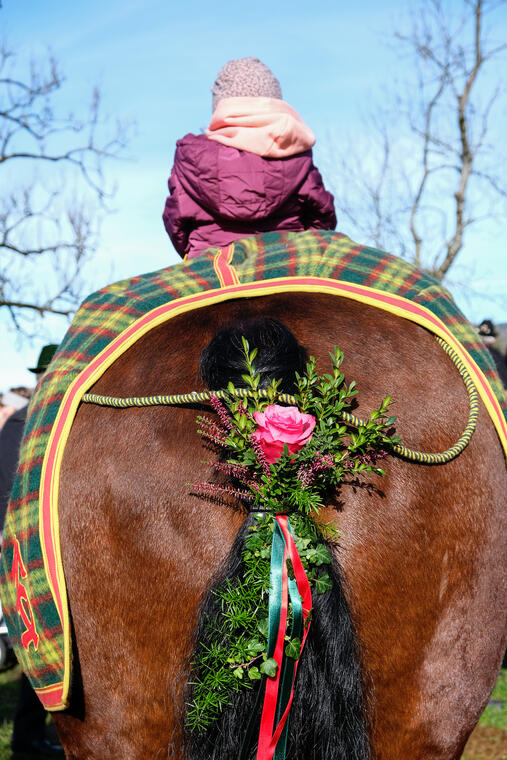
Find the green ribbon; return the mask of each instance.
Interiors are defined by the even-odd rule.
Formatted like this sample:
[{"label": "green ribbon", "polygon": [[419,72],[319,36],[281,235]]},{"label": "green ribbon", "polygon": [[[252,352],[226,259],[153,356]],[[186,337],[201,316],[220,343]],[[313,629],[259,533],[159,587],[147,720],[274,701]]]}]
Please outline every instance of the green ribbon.
[{"label": "green ribbon", "polygon": [[[273,532],[271,552],[269,605],[268,618],[268,640],[267,651],[268,657],[272,657],[274,653],[280,625],[281,613],[283,576],[284,571],[285,537],[275,517]],[[288,703],[291,694],[296,660],[284,654],[281,667],[280,684],[275,717],[275,727],[279,723]],[[290,639],[298,638],[302,639],[304,631],[304,624],[302,602],[295,578],[288,577],[288,593],[292,609],[292,621],[290,633]],[[245,760],[249,755],[253,739],[254,728],[257,724],[256,715],[260,697],[264,690],[265,676],[260,687],[252,716],[240,749],[238,760]],[[272,760],[285,760],[289,720],[287,719],[284,729],[280,736]],[[294,536],[288,519],[287,526],[290,533]]]},{"label": "green ribbon", "polygon": [[[280,622],[282,594],[282,580],[284,569],[283,562],[285,547],[285,538],[275,518],[273,535],[270,574],[270,584],[268,630],[268,657],[272,657],[275,648]],[[288,703],[291,694],[296,660],[284,654],[281,667],[280,687],[275,718],[275,727],[279,723]],[[302,639],[303,633],[303,615],[302,602],[295,578],[288,578],[288,589],[292,610],[292,622],[290,634],[291,639],[297,638]],[[289,720],[288,718],[276,747],[273,760],[285,760]],[[289,519],[287,525],[290,534],[294,537]]]}]

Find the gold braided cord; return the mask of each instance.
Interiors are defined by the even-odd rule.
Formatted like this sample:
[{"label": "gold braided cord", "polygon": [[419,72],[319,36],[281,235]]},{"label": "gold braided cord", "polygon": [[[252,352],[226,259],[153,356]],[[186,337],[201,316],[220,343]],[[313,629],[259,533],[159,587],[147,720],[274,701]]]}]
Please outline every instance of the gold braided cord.
[{"label": "gold braided cord", "polygon": [[[401,444],[395,444],[392,450],[394,454],[401,458],[412,462],[431,465],[436,464],[444,464],[453,460],[466,448],[476,428],[479,408],[478,394],[473,381],[464,364],[455,351],[443,339],[436,337],[438,342],[456,366],[464,382],[469,398],[469,417],[466,427],[458,441],[449,449],[441,453],[428,453],[412,450]],[[231,394],[226,390],[195,392],[184,394],[121,398],[88,393],[83,396],[82,401],[108,407],[120,408],[143,407],[164,405],[173,406],[204,403],[209,401],[212,395],[222,399]],[[365,421],[347,412],[341,412],[341,419],[346,423],[358,428],[365,425]],[[284,393],[279,393],[276,400],[289,405],[296,405],[296,400],[294,396]],[[234,389],[234,394],[240,398],[252,397],[252,392],[248,389]],[[268,396],[267,391],[259,390],[259,395],[264,398]]]},{"label": "gold braided cord", "polygon": [[[170,405],[174,406],[209,402],[211,397],[213,396],[223,399],[231,395],[228,390],[217,390],[198,392],[194,391],[188,394],[166,395],[139,397],[133,397],[123,398],[104,396],[93,394],[84,394],[83,399],[84,402],[119,408],[136,407],[143,407],[161,405]],[[276,396],[277,400],[290,405],[295,405],[296,401],[295,396],[284,393],[278,393]],[[240,398],[252,397],[252,393],[249,389],[241,388],[234,388],[234,395]],[[257,394],[265,399],[268,395],[267,391],[260,389]]]}]

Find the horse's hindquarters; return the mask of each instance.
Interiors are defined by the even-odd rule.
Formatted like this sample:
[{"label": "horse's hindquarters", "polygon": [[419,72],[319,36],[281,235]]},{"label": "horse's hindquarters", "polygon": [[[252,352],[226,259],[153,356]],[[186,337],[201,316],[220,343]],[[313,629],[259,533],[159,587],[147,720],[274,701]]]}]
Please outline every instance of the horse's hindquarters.
[{"label": "horse's hindquarters", "polygon": [[[63,556],[75,636],[78,666],[71,710],[56,719],[69,757],[94,760],[115,757],[136,760],[165,755],[170,744],[174,759],[180,758],[181,686],[185,681],[198,600],[225,556],[243,519],[240,511],[190,495],[188,483],[209,478],[210,469],[195,430],[196,410],[168,408],[117,410],[83,406],[78,413],[64,456],[60,492],[60,518]],[[502,577],[505,553],[502,535],[506,481],[503,458],[493,427],[482,409],[478,429],[465,453],[447,466],[429,467],[387,459],[386,478],[343,485],[328,513],[343,533],[338,553],[347,581],[362,650],[362,662],[374,696],[372,725],[373,749],[380,760],[455,760],[487,697],[500,659],[504,624]],[[186,392],[199,387],[197,364],[200,353],[220,325],[245,314],[267,314],[284,322],[324,368],[335,343],[345,352],[345,376],[358,382],[361,401],[356,413],[364,416],[388,393],[393,396],[399,434],[410,447],[439,452],[454,443],[465,426],[468,406],[461,379],[432,336],[421,328],[383,312],[334,296],[319,296],[300,293],[229,302],[177,317],[143,337],[104,374],[93,391],[120,396]]]}]

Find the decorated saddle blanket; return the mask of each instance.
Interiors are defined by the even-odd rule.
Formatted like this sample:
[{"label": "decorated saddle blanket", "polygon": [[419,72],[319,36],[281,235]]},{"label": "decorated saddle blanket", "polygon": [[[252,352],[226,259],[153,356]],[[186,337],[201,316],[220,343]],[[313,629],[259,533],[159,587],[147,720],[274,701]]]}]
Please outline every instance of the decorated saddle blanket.
[{"label": "decorated saddle blanket", "polygon": [[63,710],[69,703],[72,666],[71,629],[59,538],[58,511],[59,471],[68,434],[82,397],[115,360],[149,330],[179,314],[231,299],[260,296],[281,292],[323,292],[364,302],[422,325],[449,343],[466,365],[507,451],[505,397],[488,352],[445,290],[433,278],[401,260],[375,249],[359,246],[341,233],[309,231],[303,232],[272,233],[246,238],[223,249],[209,249],[200,256],[172,267],[112,284],[93,294],[83,303],[31,402],[3,538],[1,593],[4,612],[16,654],[46,709]]}]

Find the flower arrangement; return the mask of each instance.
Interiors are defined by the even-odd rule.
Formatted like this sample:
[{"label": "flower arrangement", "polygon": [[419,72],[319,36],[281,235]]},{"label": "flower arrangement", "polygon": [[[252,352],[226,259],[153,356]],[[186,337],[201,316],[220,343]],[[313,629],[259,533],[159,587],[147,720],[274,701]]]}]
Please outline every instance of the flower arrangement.
[{"label": "flower arrangement", "polygon": [[[324,594],[333,587],[328,569],[332,561],[329,544],[339,538],[335,526],[317,519],[326,495],[336,489],[346,476],[372,473],[384,475],[378,463],[400,439],[389,434],[396,418],[387,414],[391,400],[388,396],[359,427],[353,428],[343,420],[358,390],[354,381],[347,384],[341,369],[343,354],[337,347],[331,354],[332,369],[329,374],[318,375],[315,358],[311,357],[303,375],[296,374],[294,406],[278,405],[280,380],[273,380],[264,392],[259,389],[260,380],[255,368],[256,352],[243,337],[245,372],[243,379],[249,391],[248,398],[239,398],[231,383],[222,399],[215,396],[210,400],[217,417],[199,416],[198,421],[200,435],[221,453],[214,467],[223,483],[201,482],[194,484],[194,492],[208,496],[231,495],[242,501],[253,515],[241,548],[242,572],[213,591],[220,606],[220,615],[209,621],[209,634],[206,645],[198,646],[192,664],[192,690],[185,720],[190,731],[203,732],[220,714],[236,692],[266,678],[266,693],[261,729],[271,684],[279,682],[281,670],[289,668],[293,686],[297,666],[311,622],[311,594]],[[281,614],[274,598],[279,577],[285,585],[286,613]],[[286,696],[281,712],[289,705],[291,697]]]}]

